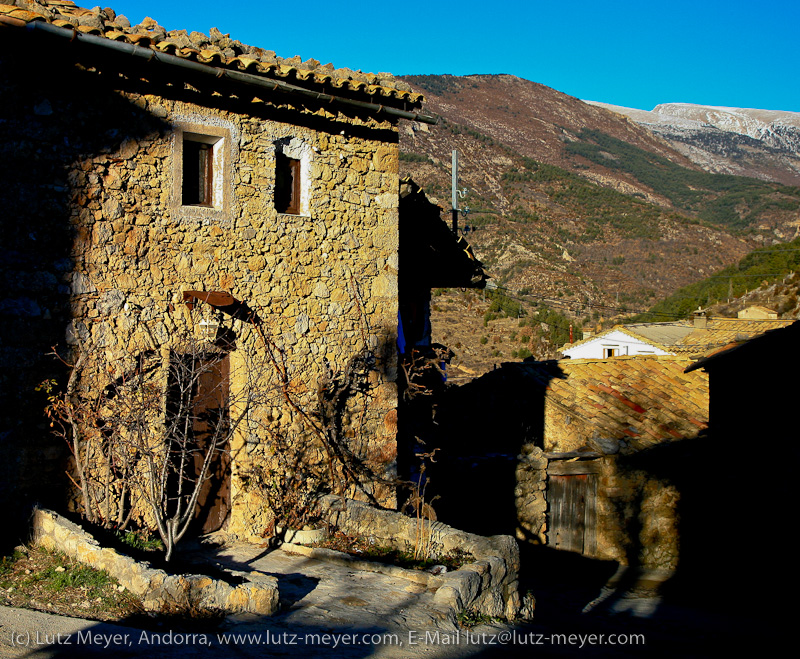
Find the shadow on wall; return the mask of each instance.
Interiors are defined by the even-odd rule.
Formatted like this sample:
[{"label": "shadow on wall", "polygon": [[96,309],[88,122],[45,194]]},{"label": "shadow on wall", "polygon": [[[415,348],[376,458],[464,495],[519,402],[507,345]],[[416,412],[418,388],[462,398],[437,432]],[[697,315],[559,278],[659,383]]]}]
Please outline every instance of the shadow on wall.
[{"label": "shadow on wall", "polygon": [[[758,507],[763,505],[743,476],[742,456],[732,455],[725,445],[704,435],[674,440],[632,453],[601,457],[604,466],[597,481],[604,501],[598,508],[598,538],[603,534],[606,546],[619,547],[621,561],[634,569],[617,584],[616,598],[631,590],[659,586],[648,577],[643,581],[630,575],[659,573],[655,580],[668,579],[660,594],[682,601],[694,601],[700,588],[719,594],[718,606],[737,606],[742,578],[759,580],[759,560],[769,560],[777,548],[761,547],[759,559],[750,554],[743,558],[744,547],[752,545],[751,530],[759,518]],[[419,432],[427,451],[438,447],[437,462],[430,467],[429,493],[441,497],[433,503],[440,521],[479,534],[509,534],[523,540],[522,556],[536,565],[524,565],[524,571],[541,582],[543,570],[560,572],[563,565],[570,564],[570,574],[594,575],[595,592],[614,571],[614,563],[600,553],[595,558],[542,547],[540,538],[520,528],[520,520],[529,512],[519,510],[519,467],[526,459],[526,446],[543,447],[546,381],[529,379],[518,369],[503,367],[460,387],[449,387],[432,405],[432,421]],[[566,377],[560,369],[552,377]],[[551,511],[541,510],[542,519]]]},{"label": "shadow on wall", "polygon": [[[448,388],[432,404],[431,422],[426,427],[420,428],[420,438],[425,442],[427,450],[438,447],[437,461],[430,469],[430,493],[442,497],[433,504],[440,519],[450,525],[482,535],[505,534],[516,536],[518,525],[516,497],[518,458],[526,445],[542,448],[544,435],[544,390],[548,382],[527,377],[517,369],[500,368],[462,386]],[[551,377],[563,377],[561,370],[553,370]]]},{"label": "shadow on wall", "polygon": [[38,50],[34,41],[8,30],[0,63],[0,96],[3,100],[3,120],[0,124],[0,174],[2,178],[3,238],[0,255],[0,398],[4,401],[0,418],[0,449],[4,456],[0,480],[0,502],[15,502],[5,510],[18,511],[22,523],[32,502],[53,503],[63,495],[65,446],[50,435],[43,412],[47,399],[35,386],[51,377],[63,382],[65,370],[48,354],[53,346],[65,344],[65,329],[73,315],[70,303],[80,305],[92,292],[84,279],[74,275],[76,248],[93,242],[93,232],[110,215],[126,212],[130,209],[104,207],[102,176],[113,177],[119,161],[113,158],[128,142],[162,134],[170,127],[144,109],[144,102],[134,105],[90,74],[71,65],[67,59]]}]

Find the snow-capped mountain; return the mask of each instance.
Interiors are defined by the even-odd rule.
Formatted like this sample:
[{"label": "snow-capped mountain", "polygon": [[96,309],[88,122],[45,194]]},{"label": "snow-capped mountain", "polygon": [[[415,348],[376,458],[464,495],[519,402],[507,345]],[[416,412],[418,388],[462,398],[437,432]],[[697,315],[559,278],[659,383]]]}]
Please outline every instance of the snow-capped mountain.
[{"label": "snow-capped mountain", "polygon": [[647,111],[587,101],[627,117],[668,141],[672,146],[698,164],[713,172],[739,174],[796,185],[800,184],[800,113],[795,112],[723,107],[676,103],[660,104],[651,111]]}]

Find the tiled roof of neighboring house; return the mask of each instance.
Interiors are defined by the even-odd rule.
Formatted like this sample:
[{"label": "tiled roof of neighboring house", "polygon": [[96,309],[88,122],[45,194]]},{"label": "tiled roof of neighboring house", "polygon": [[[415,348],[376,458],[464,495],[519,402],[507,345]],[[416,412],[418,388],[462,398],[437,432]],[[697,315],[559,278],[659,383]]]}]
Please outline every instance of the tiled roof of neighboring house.
[{"label": "tiled roof of neighboring house", "polygon": [[740,341],[728,344],[712,351],[690,365],[685,371],[690,372],[708,366],[751,351],[760,350],[771,356],[778,355],[788,349],[795,350],[795,355],[799,348],[800,334],[800,321],[793,321],[787,326],[771,329],[764,333],[744,341]]},{"label": "tiled roof of neighboring house", "polygon": [[770,330],[790,325],[795,320],[728,318],[707,318],[705,327],[696,327],[693,320],[658,323],[647,323],[619,325],[565,347],[571,348],[588,343],[613,332],[618,331],[674,354],[698,357],[707,352],[735,341],[748,339]]},{"label": "tiled roof of neighboring house", "polygon": [[694,437],[708,426],[708,378],[703,372],[683,372],[692,362],[690,358],[671,356],[632,356],[603,359],[581,359],[540,362],[525,362],[519,365],[526,375],[546,386],[546,401],[572,417],[575,422],[582,424],[587,441],[594,438],[623,441],[622,452],[637,450],[667,440]]},{"label": "tiled roof of neighboring house", "polygon": [[693,327],[684,323],[673,322],[675,323],[648,323],[636,324],[625,326],[619,326],[622,330],[664,349],[669,350],[668,346],[672,346],[678,343],[693,331]]},{"label": "tiled roof of neighboring house", "polygon": [[400,260],[412,264],[405,276],[406,285],[418,285],[426,289],[450,287],[467,288],[483,288],[489,276],[483,268],[482,262],[477,259],[470,244],[461,236],[454,234],[446,222],[441,218],[442,208],[430,201],[424,191],[409,176],[400,180],[400,217],[401,227]]},{"label": "tiled roof of neighboring house", "polygon": [[735,341],[747,340],[770,330],[785,327],[792,324],[796,320],[721,318],[709,318],[705,328],[699,328],[683,339],[679,344],[688,353],[699,354],[725,345]]},{"label": "tiled roof of neighboring house", "polygon": [[332,64],[323,65],[312,59],[302,62],[299,57],[285,59],[276,56],[274,52],[246,45],[212,27],[209,35],[183,30],[168,31],[151,18],[147,18],[139,25],[131,26],[127,18],[109,9],[79,7],[69,0],[6,0],[0,7],[0,25],[22,26],[43,22],[82,34],[96,36],[175,56],[193,62],[256,75],[306,87],[313,86],[345,91],[372,98],[378,103],[399,102],[416,107],[423,101],[423,95],[412,91],[410,86],[387,73],[372,74],[348,69],[335,69]]}]

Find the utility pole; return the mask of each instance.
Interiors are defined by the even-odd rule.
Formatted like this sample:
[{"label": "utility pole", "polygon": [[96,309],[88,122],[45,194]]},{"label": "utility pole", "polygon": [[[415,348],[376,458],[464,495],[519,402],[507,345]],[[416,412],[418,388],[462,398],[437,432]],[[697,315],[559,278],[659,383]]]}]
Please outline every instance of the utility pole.
[{"label": "utility pole", "polygon": [[[459,205],[459,198],[466,196],[467,188],[458,189],[458,151],[454,149],[452,152],[452,171],[451,194],[452,233],[458,234],[458,221]],[[467,214],[470,209],[466,206],[462,213]]]},{"label": "utility pole", "polygon": [[458,234],[458,151],[454,149],[452,152],[452,163],[451,172],[452,176],[451,187],[451,197],[452,231],[454,234]]}]

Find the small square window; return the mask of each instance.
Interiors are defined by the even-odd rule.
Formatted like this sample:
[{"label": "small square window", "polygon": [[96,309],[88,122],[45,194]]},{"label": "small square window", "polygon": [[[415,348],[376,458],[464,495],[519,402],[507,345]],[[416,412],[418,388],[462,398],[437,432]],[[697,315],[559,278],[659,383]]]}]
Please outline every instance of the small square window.
[{"label": "small square window", "polygon": [[275,202],[276,209],[279,213],[294,214],[300,214],[301,182],[301,161],[278,153],[276,159]]}]

